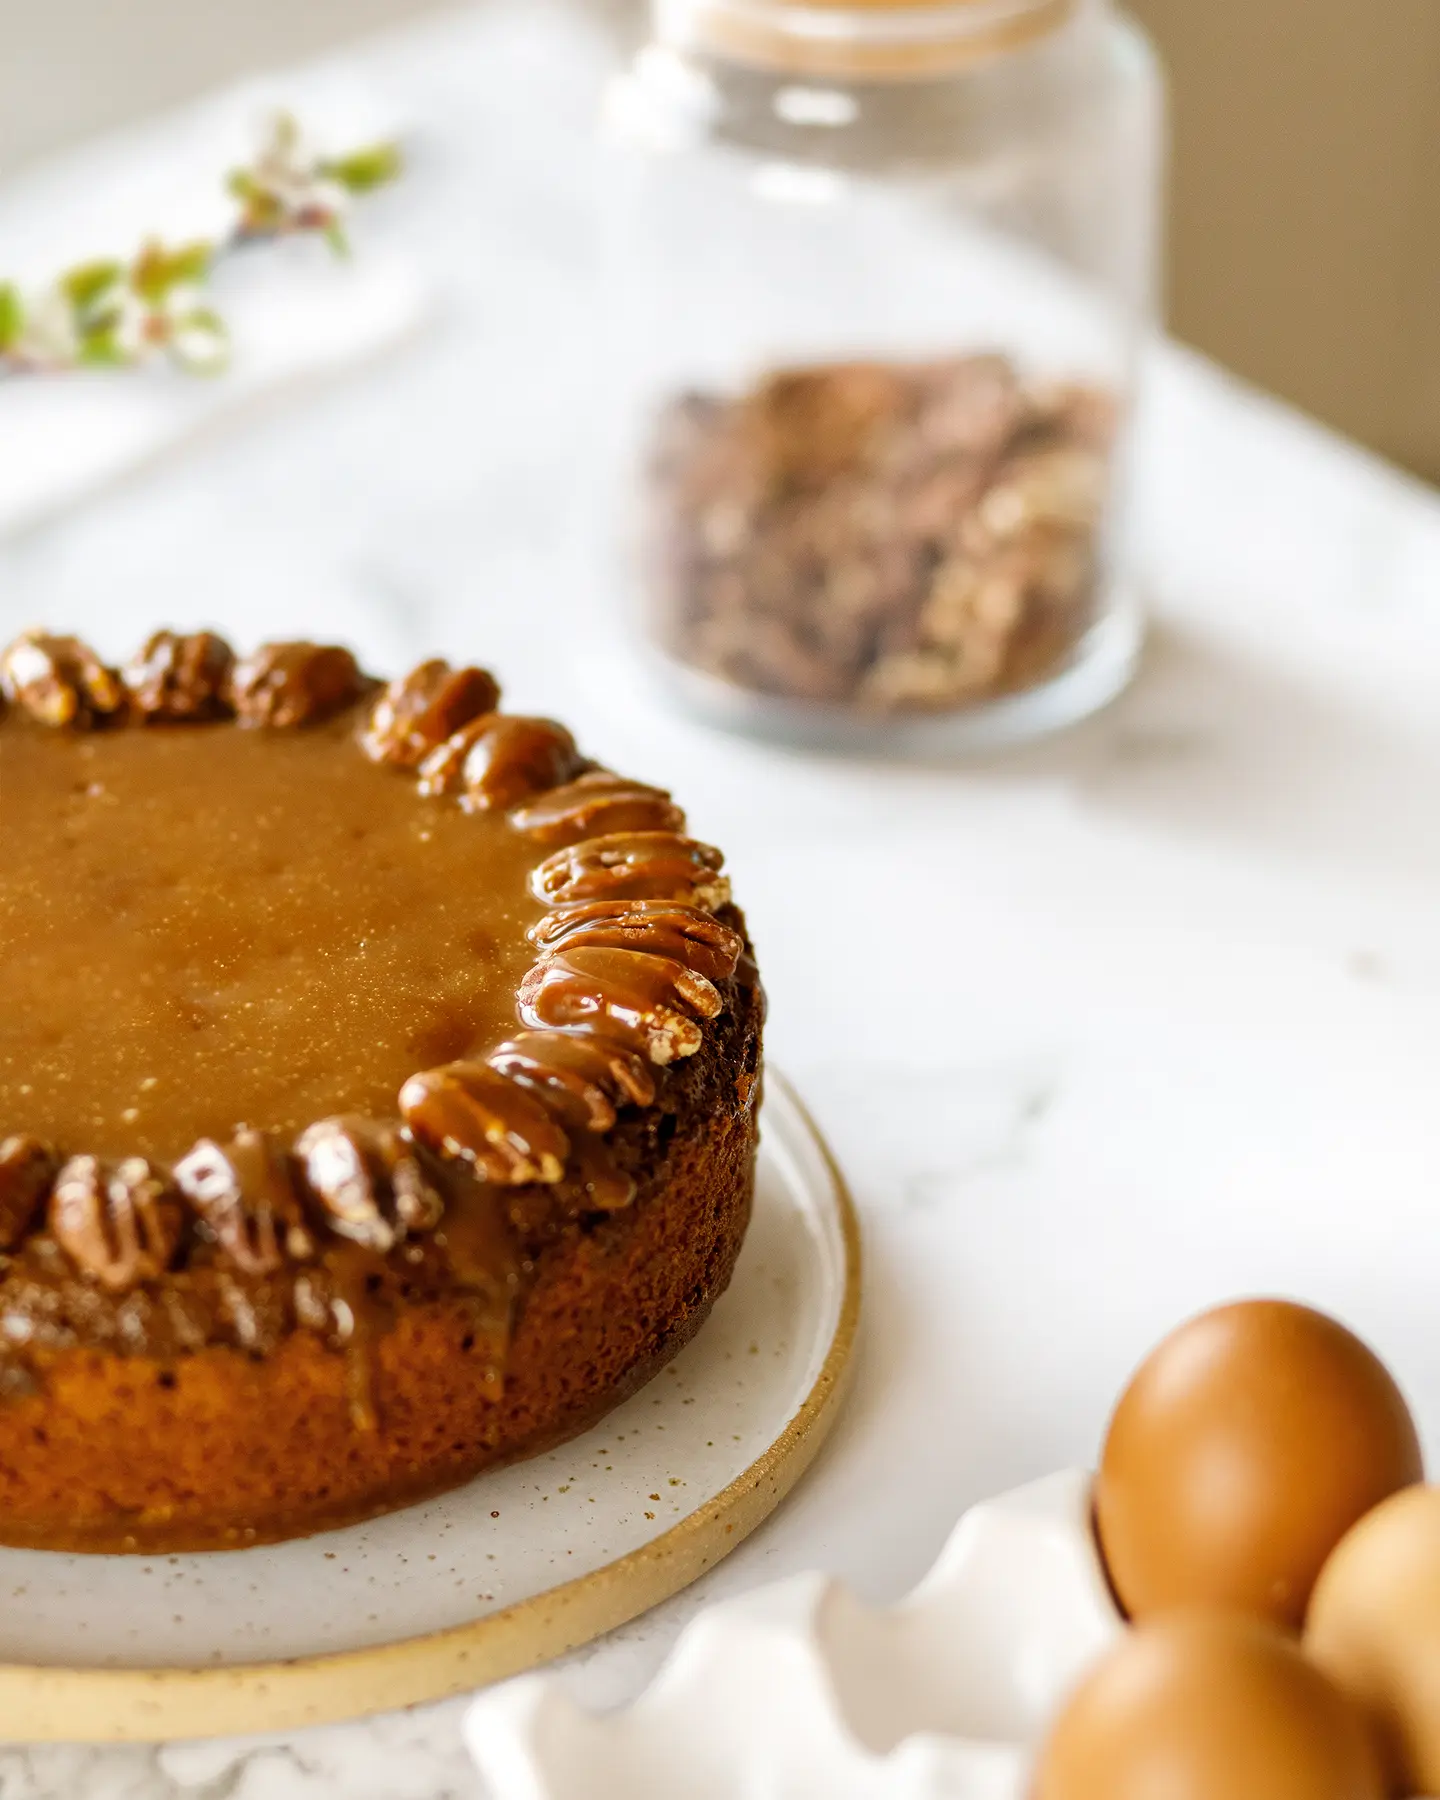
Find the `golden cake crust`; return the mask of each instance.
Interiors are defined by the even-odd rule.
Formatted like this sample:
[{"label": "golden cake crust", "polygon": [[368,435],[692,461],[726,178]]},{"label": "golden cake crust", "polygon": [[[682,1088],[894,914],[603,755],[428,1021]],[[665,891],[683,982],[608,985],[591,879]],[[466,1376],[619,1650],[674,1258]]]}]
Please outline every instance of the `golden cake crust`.
[{"label": "golden cake crust", "polygon": [[0,1406],[0,1541],[101,1551],[211,1549],[274,1540],[351,1522],[462,1483],[482,1470],[554,1445],[584,1429],[645,1383],[690,1340],[729,1281],[750,1216],[762,1002],[753,988],[737,995],[738,1012],[713,1057],[680,1073],[666,1108],[647,1115],[633,1154],[654,1164],[633,1207],[612,1216],[572,1222],[535,1255],[532,1282],[517,1309],[498,1401],[478,1365],[474,1315],[464,1296],[435,1296],[401,1308],[372,1351],[373,1427],[355,1428],[352,1366],[312,1332],[290,1331],[272,1354],[257,1359],[224,1344],[164,1359],[75,1345],[44,1359],[40,1389]]}]

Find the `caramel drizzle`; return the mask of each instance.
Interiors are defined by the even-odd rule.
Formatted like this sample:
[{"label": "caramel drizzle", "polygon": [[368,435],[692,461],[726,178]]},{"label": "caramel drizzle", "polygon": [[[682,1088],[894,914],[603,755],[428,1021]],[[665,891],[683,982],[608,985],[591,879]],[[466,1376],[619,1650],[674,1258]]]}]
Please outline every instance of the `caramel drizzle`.
[{"label": "caramel drizzle", "polygon": [[58,1160],[48,1146],[29,1136],[13,1136],[0,1142],[0,1252],[8,1252],[21,1242],[42,1215],[59,1166]]},{"label": "caramel drizzle", "polygon": [[245,1129],[226,1146],[204,1139],[174,1168],[176,1183],[199,1221],[231,1263],[244,1274],[260,1276],[277,1273],[287,1261],[306,1262],[315,1256],[315,1241],[306,1224],[286,1155],[267,1134]]},{"label": "caramel drizzle", "polygon": [[109,1291],[122,1294],[144,1280],[157,1278],[166,1271],[183,1234],[184,1213],[168,1175],[141,1158],[130,1158],[113,1165],[92,1156],[78,1156],[67,1162],[58,1174],[50,1197],[49,1216],[52,1235],[73,1261]]},{"label": "caramel drizzle", "polygon": [[587,946],[638,950],[667,957],[712,982],[727,980],[735,972],[745,944],[740,934],[717,918],[697,908],[660,900],[586,902],[557,908],[529,930],[530,941],[547,953]]},{"label": "caramel drizzle", "polygon": [[667,791],[631,781],[605,770],[591,770],[549,793],[512,810],[511,825],[541,845],[567,845],[586,838],[617,832],[656,831],[682,833],[686,818]]},{"label": "caramel drizzle", "polygon": [[448,663],[437,659],[425,662],[386,689],[372,710],[370,721],[360,738],[361,745],[370,759],[408,769],[418,767],[426,758],[476,719],[494,712],[499,703],[499,688],[492,675],[477,668],[452,669]]},{"label": "caramel drizzle", "polygon": [[575,1141],[571,1170],[572,1178],[581,1198],[583,1210],[604,1213],[618,1212],[631,1204],[637,1193],[636,1181],[617,1167],[609,1147],[597,1136],[587,1135]]},{"label": "caramel drizzle", "polygon": [[[111,1166],[80,1156],[61,1167],[49,1147],[23,1137],[0,1141],[0,1251],[9,1251],[43,1220],[77,1268],[115,1294],[164,1273],[188,1235],[199,1234],[241,1275],[268,1276],[295,1264],[294,1316],[344,1348],[352,1416],[360,1430],[377,1427],[371,1349],[388,1316],[377,1300],[377,1265],[411,1238],[429,1234],[474,1302],[487,1384],[498,1397],[510,1320],[521,1277],[499,1195],[518,1186],[550,1186],[581,1212],[607,1213],[632,1203],[637,1184],[616,1166],[605,1138],[624,1107],[654,1104],[657,1069],[696,1053],[724,1002],[719,985],[752,968],[741,934],[716,915],[731,899],[720,851],[685,835],[685,817],[667,792],[586,764],[563,725],[498,713],[499,689],[488,672],[430,660],[386,687],[372,705],[358,742],[371,759],[413,773],[422,794],[451,796],[466,810],[506,810],[513,827],[546,851],[532,874],[532,890],[551,910],[527,933],[538,954],[516,997],[523,1030],[482,1057],[416,1073],[401,1088],[398,1124],[347,1117],[316,1122],[290,1146],[248,1130],[224,1146],[203,1140],[169,1173],[135,1159]],[[79,640],[29,632],[0,655],[0,697],[45,725],[74,728],[224,719],[281,729],[306,725],[349,707],[369,685],[347,650],[305,643],[266,645],[241,663],[213,633],[154,635],[122,673],[108,669]]]},{"label": "caramel drizzle", "polygon": [[534,895],[551,907],[592,900],[670,900],[712,913],[730,901],[729,881],[719,873],[724,861],[718,849],[673,832],[650,831],[613,833],[583,841],[556,852],[538,864],[531,879]]},{"label": "caramel drizzle", "polygon": [[525,1030],[490,1053],[489,1065],[520,1086],[532,1090],[545,1101],[569,1129],[603,1133],[615,1126],[618,1107],[628,1102],[647,1107],[655,1099],[656,1085],[646,1058],[615,1038],[557,1030]]},{"label": "caramel drizzle", "polygon": [[356,1432],[374,1433],[381,1424],[375,1369],[375,1344],[393,1322],[394,1308],[372,1255],[360,1243],[339,1241],[328,1245],[321,1258],[327,1290],[323,1298],[328,1337],[344,1357],[344,1390],[351,1423]]},{"label": "caramel drizzle", "polygon": [[437,1247],[443,1251],[450,1273],[467,1297],[469,1347],[462,1341],[462,1352],[477,1356],[481,1383],[488,1397],[497,1402],[503,1397],[503,1383],[515,1309],[523,1274],[499,1189],[471,1180],[462,1169],[447,1174],[445,1214],[434,1236]]},{"label": "caramel drizzle", "polygon": [[406,1082],[399,1096],[400,1111],[412,1136],[443,1156],[469,1163],[481,1178],[504,1185],[552,1184],[562,1177],[570,1144],[565,1132],[546,1107],[486,1063],[457,1062],[414,1075]]},{"label": "caramel drizzle", "polygon": [[571,734],[555,721],[491,713],[472,720],[420,762],[419,791],[425,796],[455,796],[467,811],[507,810],[536,793],[565,781],[584,766]]},{"label": "caramel drizzle", "polygon": [[630,949],[580,948],[556,952],[529,972],[519,992],[519,1012],[525,1024],[556,1029],[598,1027],[612,1021],[627,1042],[643,1042],[650,1060],[662,1066],[697,1052],[704,1038],[696,1019],[713,1019],[721,1009],[720,995],[711,983],[672,959]]},{"label": "caramel drizzle", "polygon": [[32,631],[23,634],[0,653],[0,697],[29,713],[40,724],[54,728],[92,728],[123,712],[127,694],[117,673],[105,666],[88,647],[74,637],[49,635]]}]

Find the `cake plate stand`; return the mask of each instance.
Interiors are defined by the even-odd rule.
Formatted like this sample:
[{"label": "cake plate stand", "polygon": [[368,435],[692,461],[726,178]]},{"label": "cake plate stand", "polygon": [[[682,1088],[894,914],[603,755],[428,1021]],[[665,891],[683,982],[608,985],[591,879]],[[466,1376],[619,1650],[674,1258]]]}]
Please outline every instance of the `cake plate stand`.
[{"label": "cake plate stand", "polygon": [[294,1729],[437,1699],[518,1673],[597,1637],[668,1598],[734,1549],[782,1500],[816,1454],[838,1411],[859,1313],[860,1253],[855,1213],[833,1161],[792,1089],[771,1074],[763,1110],[755,1215],[731,1286],[696,1339],[650,1384],[586,1435],[542,1457],[482,1476],[455,1492],[356,1527],[280,1545],[193,1555],[78,1556],[0,1547],[0,1739],[147,1741]]}]

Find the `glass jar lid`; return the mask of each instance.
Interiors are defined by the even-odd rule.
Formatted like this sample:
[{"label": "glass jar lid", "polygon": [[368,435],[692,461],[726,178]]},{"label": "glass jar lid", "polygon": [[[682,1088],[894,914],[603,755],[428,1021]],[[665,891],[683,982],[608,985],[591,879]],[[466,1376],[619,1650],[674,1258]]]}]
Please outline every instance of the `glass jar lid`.
[{"label": "glass jar lid", "polygon": [[656,29],[662,41],[782,72],[811,77],[893,80],[942,74],[1026,45],[1058,28],[1076,11],[1080,0],[655,0]]}]

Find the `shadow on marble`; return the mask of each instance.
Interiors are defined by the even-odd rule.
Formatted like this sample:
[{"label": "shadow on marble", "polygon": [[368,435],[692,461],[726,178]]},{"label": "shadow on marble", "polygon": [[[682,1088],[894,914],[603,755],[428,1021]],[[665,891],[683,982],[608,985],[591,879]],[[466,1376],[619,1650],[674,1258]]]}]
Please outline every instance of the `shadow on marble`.
[{"label": "shadow on marble", "polygon": [[1125,814],[1141,829],[1222,839],[1233,850],[1264,863],[1292,860],[1335,875],[1361,868],[1414,881],[1440,878],[1440,837],[1433,828],[1440,742],[1364,706],[1193,631],[1157,626],[1137,684],[1112,710],[1074,734],[1018,755],[1010,767],[1023,778],[1048,775],[1068,781],[1083,800]]},{"label": "shadow on marble", "polygon": [[833,767],[849,763],[875,777],[955,776],[1001,784],[1052,785],[1099,811],[1123,815],[1139,831],[1210,840],[1264,866],[1293,861],[1333,875],[1356,869],[1417,881],[1440,880],[1440,835],[1434,830],[1435,796],[1440,778],[1440,735],[1425,736],[1337,691],[1282,673],[1276,662],[1243,652],[1188,627],[1154,623],[1134,685],[1101,714],[1033,745],[984,757],[843,758],[789,751],[782,754]]}]

